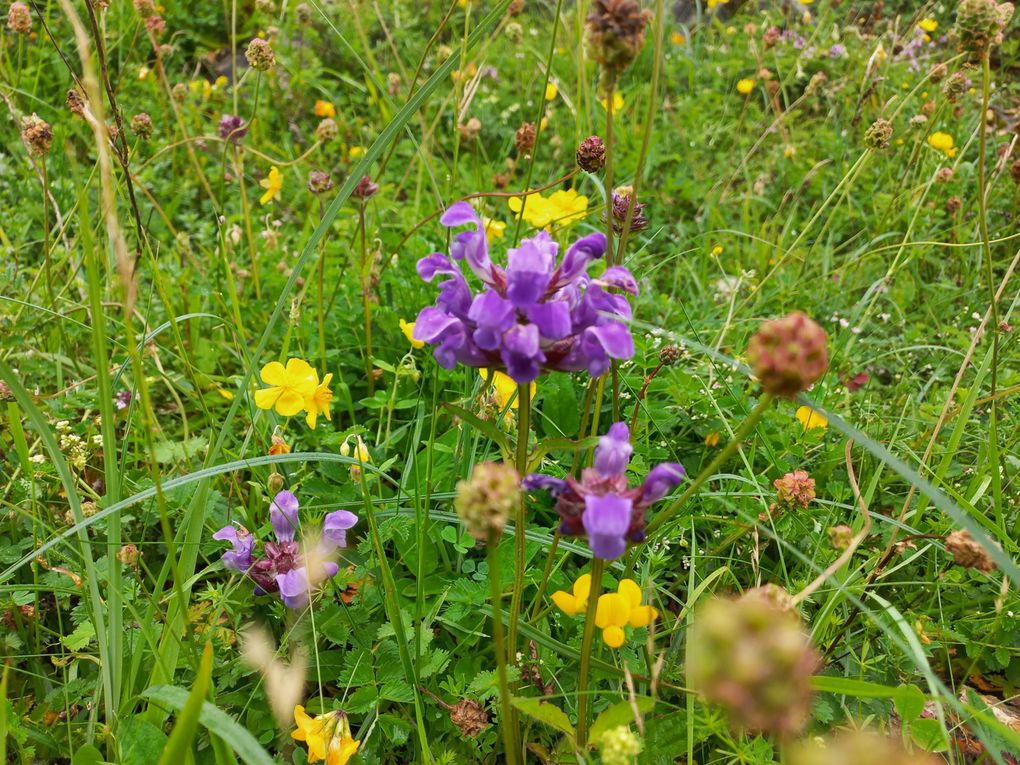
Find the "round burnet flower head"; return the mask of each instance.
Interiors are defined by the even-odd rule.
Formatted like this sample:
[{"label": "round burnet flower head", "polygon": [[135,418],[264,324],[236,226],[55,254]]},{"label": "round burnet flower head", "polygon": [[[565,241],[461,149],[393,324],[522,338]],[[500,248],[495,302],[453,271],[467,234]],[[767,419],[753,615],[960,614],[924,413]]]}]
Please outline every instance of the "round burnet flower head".
[{"label": "round burnet flower head", "polygon": [[763,35],[762,41],[764,50],[768,50],[776,45],[780,40],[782,36],[781,30],[776,26],[769,26],[766,30]]},{"label": "round burnet flower head", "polygon": [[329,143],[336,139],[339,133],[339,128],[337,122],[332,118],[327,117],[321,120],[315,131],[315,136],[318,141],[324,144]]},{"label": "round burnet flower head", "polygon": [[13,2],[9,7],[7,19],[7,27],[14,33],[26,35],[30,34],[32,30],[32,19],[29,7],[24,2]]},{"label": "round burnet flower head", "polygon": [[515,134],[515,145],[519,154],[524,155],[529,154],[535,145],[536,135],[536,128],[534,123],[524,122],[518,129]]},{"label": "round burnet flower head", "polygon": [[37,157],[45,156],[51,149],[53,138],[51,125],[34,113],[29,116],[22,117],[21,124],[21,139],[26,144],[31,155]]},{"label": "round burnet flower head", "polygon": [[884,765],[938,765],[942,760],[919,749],[908,751],[904,746],[899,736],[895,738],[872,731],[859,730],[841,732],[823,739],[808,739],[791,746],[788,753],[788,765],[860,765],[864,763],[880,763]]},{"label": "round burnet flower head", "polygon": [[81,117],[84,115],[85,107],[85,102],[81,93],[75,88],[69,88],[67,94],[65,104],[69,111],[76,116]]},{"label": "round burnet flower head", "polygon": [[1012,17],[1014,10],[1013,3],[1000,3],[995,0],[961,0],[957,10],[957,20],[955,30],[960,50],[969,51],[976,56],[984,55],[992,46],[1001,44],[1003,31]]},{"label": "round burnet flower head", "polygon": [[486,540],[491,532],[501,532],[521,497],[520,478],[516,470],[507,463],[486,462],[475,465],[469,478],[458,483],[454,503],[456,512],[470,534],[480,540]]},{"label": "round burnet flower head", "polygon": [[952,103],[956,103],[967,91],[971,82],[963,71],[957,71],[947,78],[943,87],[943,92],[947,99]]},{"label": "round burnet flower head", "polygon": [[866,130],[864,138],[865,145],[870,148],[877,150],[882,150],[888,148],[893,134],[893,126],[891,122],[883,118],[879,118]]},{"label": "round burnet flower head", "polygon": [[824,374],[828,367],[827,334],[819,325],[801,312],[794,312],[782,318],[764,322],[749,342],[746,354],[750,366],[766,392],[779,397],[793,398],[799,393],[808,389]]},{"label": "round burnet flower head", "polygon": [[846,525],[843,524],[831,527],[827,530],[827,534],[830,544],[835,550],[844,551],[848,549],[852,543],[853,535],[852,529]]},{"label": "round burnet flower head", "polygon": [[248,45],[245,52],[246,59],[251,67],[256,70],[262,72],[270,70],[275,64],[275,54],[271,45],[268,41],[260,38],[253,38]]},{"label": "round burnet flower head", "polygon": [[458,727],[462,735],[471,738],[477,737],[479,733],[489,726],[489,716],[484,706],[477,701],[465,698],[450,706],[448,710],[451,722]]},{"label": "round burnet flower head", "polygon": [[601,67],[603,85],[614,83],[639,54],[645,42],[647,25],[651,14],[640,6],[637,0],[593,0],[590,11],[586,19],[586,43],[592,56]]},{"label": "round burnet flower head", "polygon": [[929,71],[929,79],[932,83],[937,84],[943,81],[948,75],[948,66],[944,63],[938,63]]},{"label": "round burnet flower head", "polygon": [[680,360],[682,353],[678,345],[670,343],[662,347],[659,354],[660,363],[665,366],[669,366],[676,363]]},{"label": "round burnet flower head", "polygon": [[633,765],[635,759],[642,749],[640,738],[625,724],[605,731],[599,739],[598,743],[603,765]]},{"label": "round burnet flower head", "polygon": [[177,83],[172,87],[171,93],[173,100],[179,103],[182,103],[186,101],[188,97],[188,87],[183,83]]},{"label": "round burnet flower head", "polygon": [[[611,211],[614,231],[621,234],[627,225],[628,212],[634,198],[634,191],[632,186],[620,186],[612,192],[612,206]],[[634,200],[629,229],[632,232],[638,232],[647,227],[649,222],[644,213],[647,205]],[[605,212],[602,217],[603,221],[608,220]]]},{"label": "round burnet flower head", "polygon": [[606,155],[606,148],[602,139],[597,136],[590,136],[582,141],[579,145],[576,151],[576,161],[579,167],[583,170],[590,173],[594,173],[603,169],[605,165]]},{"label": "round burnet flower head", "polygon": [[816,497],[816,481],[804,470],[799,469],[788,473],[781,478],[775,480],[774,485],[776,492],[776,503],[782,508],[787,510],[806,509],[811,501]]},{"label": "round burnet flower head", "polygon": [[333,183],[329,173],[318,170],[313,170],[309,175],[307,186],[310,192],[314,194],[321,194],[333,188]]},{"label": "round burnet flower head", "polygon": [[141,18],[146,19],[154,15],[156,12],[154,0],[133,0],[133,6]]},{"label": "round burnet flower head", "polygon": [[518,22],[514,21],[507,24],[504,29],[504,33],[509,41],[515,44],[519,44],[523,40],[524,32],[522,25]]},{"label": "round burnet flower head", "polygon": [[785,738],[797,734],[809,718],[812,698],[811,677],[821,664],[819,656],[813,647],[795,610],[776,603],[774,598],[754,590],[739,598],[713,597],[695,615],[688,643],[686,666],[688,684],[711,702],[722,707],[734,723],[750,731],[771,734]]},{"label": "round burnet flower head", "polygon": [[149,114],[142,112],[133,116],[130,125],[132,132],[143,140],[148,140],[152,136],[154,128],[153,122]]},{"label": "round burnet flower head", "polygon": [[996,564],[983,547],[965,530],[958,530],[949,534],[945,540],[945,548],[952,556],[955,564],[964,568],[973,569],[986,573],[990,573],[996,569]]},{"label": "round burnet flower head", "polygon": [[312,18],[312,8],[306,3],[299,3],[295,8],[296,17],[300,24],[306,25],[310,23]]},{"label": "round burnet flower head", "polygon": [[363,202],[368,200],[377,193],[379,189],[379,185],[373,182],[369,176],[365,175],[359,181],[351,193],[352,198]]},{"label": "round burnet flower head", "polygon": [[945,210],[950,215],[955,215],[962,209],[963,201],[959,196],[954,195],[954,196],[948,198],[945,203]]}]

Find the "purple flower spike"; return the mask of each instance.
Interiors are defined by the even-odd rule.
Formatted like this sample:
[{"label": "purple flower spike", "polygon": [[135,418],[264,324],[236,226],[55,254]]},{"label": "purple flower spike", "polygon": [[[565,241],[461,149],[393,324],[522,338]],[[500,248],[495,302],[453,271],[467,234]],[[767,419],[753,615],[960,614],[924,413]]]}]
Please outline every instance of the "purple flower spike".
[{"label": "purple flower spike", "polygon": [[[637,283],[628,270],[618,266],[610,268],[596,281],[587,276],[587,267],[605,253],[606,239],[602,233],[593,233],[574,242],[557,265],[559,247],[544,230],[508,252],[506,270],[491,261],[482,220],[467,202],[451,204],[440,220],[445,227],[471,227],[454,235],[449,256],[436,252],[418,261],[418,274],[425,282],[436,282],[440,292],[433,306],[422,309],[415,322],[414,339],[429,343],[440,366],[451,369],[458,364],[504,371],[518,383],[527,384],[546,371],[587,371],[595,377],[606,373],[613,360],[631,359],[635,351],[627,323],[632,315],[626,294],[637,294]],[[481,292],[473,294],[461,269],[462,261],[483,284]]]},{"label": "purple flower spike", "polygon": [[663,498],[679,485],[686,475],[685,469],[678,463],[662,463],[651,470],[642,485],[641,501],[647,504],[657,502]]},{"label": "purple flower spike", "polygon": [[338,548],[347,547],[346,532],[358,523],[358,517],[353,513],[343,510],[339,510],[327,514],[323,522],[322,535],[322,543],[324,548],[330,552]]},{"label": "purple flower spike", "polygon": [[297,525],[297,517],[299,506],[297,498],[292,492],[284,490],[277,494],[270,507],[270,518],[277,540],[281,542],[294,541]]},{"label": "purple flower spike", "polygon": [[685,477],[684,467],[677,463],[663,463],[652,469],[641,485],[629,486],[626,471],[633,450],[629,440],[629,429],[623,421],[612,425],[606,435],[601,438],[595,451],[594,466],[583,471],[579,481],[572,476],[561,479],[539,474],[528,475],[521,483],[525,491],[545,490],[556,500],[555,508],[561,519],[559,532],[565,536],[587,537],[589,546],[597,558],[614,559],[624,552],[628,544],[638,544],[644,541],[647,509],[672,491]]},{"label": "purple flower spike", "polygon": [[221,558],[225,568],[245,573],[252,565],[252,554],[254,547],[254,538],[248,530],[242,526],[226,526],[213,534],[212,538],[218,541],[229,541],[232,545],[234,550],[224,552]]},{"label": "purple flower spike", "polygon": [[632,500],[613,494],[599,495],[588,495],[585,499],[585,508],[582,520],[592,551],[596,557],[608,560],[616,559],[626,550],[627,542],[625,536],[631,523]]},{"label": "purple flower spike", "polygon": [[633,449],[629,439],[629,427],[623,422],[617,422],[611,426],[607,434],[601,437],[595,451],[594,462],[594,467],[602,477],[607,478],[624,474],[630,459]]},{"label": "purple flower spike", "polygon": [[276,581],[281,599],[287,608],[298,609],[307,606],[309,602],[311,586],[307,574],[307,569],[303,566],[276,576]]}]

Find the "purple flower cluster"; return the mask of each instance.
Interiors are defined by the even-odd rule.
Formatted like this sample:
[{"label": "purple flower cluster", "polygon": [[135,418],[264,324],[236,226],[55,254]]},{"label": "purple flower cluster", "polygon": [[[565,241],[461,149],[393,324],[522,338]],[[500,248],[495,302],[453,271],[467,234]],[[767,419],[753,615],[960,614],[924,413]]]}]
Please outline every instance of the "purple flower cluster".
[{"label": "purple flower cluster", "polygon": [[248,132],[248,127],[241,116],[235,115],[224,114],[219,122],[218,133],[220,138],[234,143],[238,142],[246,136]]},{"label": "purple flower cluster", "polygon": [[649,472],[641,485],[629,487],[626,471],[633,449],[629,439],[629,429],[623,421],[611,426],[607,434],[600,439],[595,451],[594,466],[583,471],[580,482],[571,477],[560,479],[540,474],[531,474],[523,479],[522,486],[526,491],[547,490],[556,500],[556,509],[561,518],[560,533],[566,536],[587,536],[589,546],[596,557],[609,560],[617,558],[625,551],[628,543],[643,542],[647,508],[667,495],[683,480],[686,471],[679,463],[661,463]]},{"label": "purple flower cluster", "polygon": [[[233,548],[223,553],[222,560],[225,568],[245,573],[256,584],[256,594],[278,593],[285,606],[294,609],[305,607],[309,601],[310,593],[323,581],[337,575],[339,566],[330,559],[338,548],[346,547],[346,532],[358,522],[357,516],[350,512],[341,510],[327,514],[323,522],[322,532],[315,554],[315,561],[307,561],[295,536],[299,506],[298,498],[292,492],[284,490],[278,493],[270,506],[270,518],[277,541],[266,541],[263,546],[263,557],[254,557],[255,538],[244,526],[226,526],[213,534],[213,539],[230,542]],[[309,571],[310,566],[318,570]]]},{"label": "purple flower cluster", "polygon": [[[609,369],[612,359],[629,359],[635,352],[627,321],[633,316],[626,296],[609,292],[614,287],[636,296],[637,282],[627,269],[617,266],[609,268],[598,279],[587,275],[588,264],[604,255],[607,241],[602,233],[593,233],[575,241],[557,265],[558,246],[545,231],[509,250],[506,270],[490,261],[483,222],[467,202],[457,202],[445,212],[440,221],[447,228],[472,224],[474,228],[455,235],[449,256],[436,252],[418,261],[417,272],[426,283],[443,276],[435,306],[423,308],[415,321],[414,338],[434,345],[434,356],[442,367],[451,369],[459,362],[470,367],[504,369],[517,383],[530,383],[544,371],[586,371],[599,377]],[[474,296],[457,262],[463,260],[484,285],[484,291]]]}]

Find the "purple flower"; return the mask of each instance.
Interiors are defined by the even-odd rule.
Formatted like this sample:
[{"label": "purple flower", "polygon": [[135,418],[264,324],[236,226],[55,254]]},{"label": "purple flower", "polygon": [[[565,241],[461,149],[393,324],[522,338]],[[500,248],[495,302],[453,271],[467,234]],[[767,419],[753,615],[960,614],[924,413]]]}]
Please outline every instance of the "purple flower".
[{"label": "purple flower", "polygon": [[611,425],[607,434],[600,439],[595,451],[594,466],[583,471],[580,481],[568,476],[563,479],[537,474],[527,475],[521,483],[525,491],[545,490],[556,499],[556,508],[561,520],[559,532],[566,536],[587,536],[589,545],[596,558],[614,559],[622,555],[629,543],[643,542],[647,508],[670,493],[685,477],[685,469],[679,463],[662,463],[651,470],[641,485],[631,487],[627,481],[626,470],[633,450],[629,440],[629,429],[623,421]]},{"label": "purple flower", "polygon": [[120,390],[114,397],[115,408],[120,411],[128,408],[132,399],[132,393],[128,390]]},{"label": "purple flower", "polygon": [[239,526],[227,526],[214,533],[212,538],[219,541],[228,541],[233,545],[233,550],[224,552],[221,558],[225,568],[242,572],[246,572],[252,565],[252,554],[254,546],[254,538],[246,528]]},{"label": "purple flower", "polygon": [[219,123],[218,132],[221,139],[236,143],[245,137],[248,132],[248,128],[242,117],[235,115],[224,114]]},{"label": "purple flower", "polygon": [[281,542],[294,541],[295,533],[297,526],[297,516],[299,505],[297,498],[292,492],[284,490],[277,494],[270,506],[270,518],[277,540]]},{"label": "purple flower", "polygon": [[[503,370],[518,383],[530,383],[545,371],[588,371],[593,377],[606,373],[613,359],[632,358],[635,348],[626,322],[633,316],[626,296],[609,291],[614,288],[637,295],[636,279],[623,267],[609,268],[601,278],[593,279],[586,272],[591,262],[603,256],[607,244],[604,235],[596,232],[575,241],[557,264],[559,247],[545,231],[509,250],[505,269],[490,260],[483,222],[467,202],[457,202],[439,220],[446,227],[473,226],[454,235],[449,256],[436,252],[418,261],[418,276],[429,283],[440,277],[435,305],[422,309],[415,322],[414,339],[430,343],[439,365],[449,369],[458,364]],[[460,261],[483,283],[483,291],[474,295],[461,269]]]},{"label": "purple flower", "polygon": [[829,50],[829,57],[834,60],[842,58],[846,55],[846,48],[842,44],[836,43],[831,46]]},{"label": "purple flower", "polygon": [[[276,540],[264,542],[261,556],[254,556],[255,538],[243,527],[226,526],[212,535],[215,540],[230,542],[234,549],[223,553],[222,560],[226,568],[242,572],[254,582],[256,594],[278,593],[287,608],[302,608],[308,604],[311,592],[317,589],[322,582],[335,576],[339,570],[338,563],[329,559],[338,549],[347,545],[346,534],[358,521],[357,516],[347,511],[335,511],[325,516],[320,539],[307,559],[299,542],[294,539],[299,505],[297,497],[289,491],[280,491],[270,505],[270,516]],[[309,577],[309,566],[314,574]]]}]

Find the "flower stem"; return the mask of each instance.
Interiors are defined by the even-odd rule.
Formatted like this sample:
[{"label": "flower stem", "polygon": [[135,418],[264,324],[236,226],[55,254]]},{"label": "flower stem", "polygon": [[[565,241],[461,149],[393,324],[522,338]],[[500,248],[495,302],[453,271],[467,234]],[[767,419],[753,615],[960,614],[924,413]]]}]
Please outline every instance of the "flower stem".
[{"label": "flower stem", "polygon": [[607,262],[609,266],[617,265],[617,260],[614,256],[613,238],[614,230],[613,183],[613,161],[614,149],[613,126],[613,105],[614,81],[610,80],[606,88],[606,132],[605,147],[606,151],[605,168],[606,232],[607,245],[606,250]]},{"label": "flower stem", "polygon": [[736,431],[733,438],[687,487],[680,497],[648,524],[645,532],[650,537],[679,511],[684,506],[688,499],[696,493],[698,489],[714,475],[720,466],[736,452],[742,442],[753,430],[775,398],[770,394],[763,394],[759,402]]},{"label": "flower stem", "polygon": [[588,688],[597,603],[602,590],[602,579],[604,568],[604,561],[596,556],[593,560],[591,575],[591,587],[587,605],[581,645],[578,684],[577,741],[579,749],[583,750],[586,745],[588,726]]},{"label": "flower stem", "polygon": [[490,584],[493,618],[493,641],[496,658],[500,700],[500,722],[499,726],[503,740],[505,761],[510,765],[515,765],[519,761],[516,752],[516,737],[512,729],[513,712],[511,707],[507,673],[507,655],[503,632],[501,601],[502,597],[498,553],[499,530],[492,529],[489,533],[487,548],[487,556],[489,567],[488,575]]},{"label": "flower stem", "polygon": [[561,537],[558,529],[553,536],[552,542],[548,550],[546,563],[544,567],[542,577],[540,581],[538,589],[532,603],[530,621],[534,623],[540,610],[554,563],[556,554]]},{"label": "flower stem", "polygon": [[[508,645],[512,656],[516,653],[517,628],[523,599],[525,561],[526,549],[526,501],[523,493],[516,509],[515,526],[515,551],[514,584],[511,596],[508,633]],[[518,388],[518,433],[516,463],[517,472],[522,478],[528,472],[528,445],[530,429],[531,399],[530,384],[520,384]]]},{"label": "flower stem", "polygon": [[375,382],[373,373],[372,350],[372,326],[370,296],[371,284],[371,266],[368,259],[365,205],[363,201],[359,206],[360,247],[361,267],[361,281],[364,323],[366,380],[369,397],[374,394]]}]

